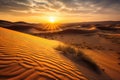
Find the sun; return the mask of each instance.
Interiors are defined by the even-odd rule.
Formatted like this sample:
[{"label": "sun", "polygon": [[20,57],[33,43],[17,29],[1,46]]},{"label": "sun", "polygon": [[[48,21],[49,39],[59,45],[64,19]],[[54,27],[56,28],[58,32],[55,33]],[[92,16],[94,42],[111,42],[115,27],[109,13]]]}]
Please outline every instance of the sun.
[{"label": "sun", "polygon": [[44,28],[43,26],[43,30],[52,31],[59,30],[61,25],[59,22],[58,24],[59,18],[58,16],[47,16],[44,18],[48,21],[44,24],[43,23]]},{"label": "sun", "polygon": [[55,23],[56,21],[56,17],[54,16],[49,16],[49,22],[51,23]]}]

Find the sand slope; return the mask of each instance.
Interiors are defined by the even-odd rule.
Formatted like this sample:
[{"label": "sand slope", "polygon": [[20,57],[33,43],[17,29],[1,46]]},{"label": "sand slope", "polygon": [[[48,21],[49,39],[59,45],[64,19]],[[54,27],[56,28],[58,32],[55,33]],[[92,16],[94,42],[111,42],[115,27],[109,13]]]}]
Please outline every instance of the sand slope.
[{"label": "sand slope", "polygon": [[111,80],[120,80],[120,75],[119,77],[120,71],[120,34],[117,32],[100,31],[95,33],[91,33],[91,34],[86,32],[86,34],[73,34],[75,33],[67,34],[55,34],[49,35],[51,34],[46,35],[42,35],[41,33],[40,37],[44,37],[50,39],[58,40],[68,44],[74,45],[75,46],[82,50],[94,60],[104,71],[105,72],[113,79]]},{"label": "sand slope", "polygon": [[[85,72],[83,69],[82,72],[84,71],[84,76],[83,74],[78,66],[74,65],[76,64],[70,60],[62,55],[63,54],[58,53],[58,51],[54,50],[54,46],[55,47],[62,43],[55,41],[45,39],[36,37],[22,33],[17,32],[2,28],[0,28],[0,80],[60,80],[58,79],[65,80],[103,80],[110,80],[104,76],[105,77],[101,77],[98,73],[97,77],[95,76],[92,74],[88,74],[91,72]],[[93,79],[93,77],[96,77],[96,78]],[[89,77],[90,76],[92,77]]]}]

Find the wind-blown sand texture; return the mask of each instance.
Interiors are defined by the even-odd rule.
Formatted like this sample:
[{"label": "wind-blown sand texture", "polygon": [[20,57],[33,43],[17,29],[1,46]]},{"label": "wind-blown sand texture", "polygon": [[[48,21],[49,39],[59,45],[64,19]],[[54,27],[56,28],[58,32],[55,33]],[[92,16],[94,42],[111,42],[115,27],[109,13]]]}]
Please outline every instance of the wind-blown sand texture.
[{"label": "wind-blown sand texture", "polygon": [[76,66],[76,64],[67,58],[65,57],[56,50],[53,48],[55,47],[62,43],[55,41],[45,39],[37,37],[36,37],[26,34],[10,30],[2,28],[0,28],[0,80],[72,80],[109,80],[109,78],[107,76],[99,74],[88,72],[85,71],[80,69],[80,67]]},{"label": "wind-blown sand texture", "polygon": [[81,29],[80,32],[82,33],[77,33],[76,31],[76,33],[69,31],[69,35],[67,32],[61,33],[61,32],[58,34],[52,33],[54,34],[38,34],[37,36],[43,37],[48,39],[57,40],[68,44],[73,45],[77,47],[81,50],[82,50],[94,60],[104,71],[105,72],[114,80],[120,80],[120,75],[119,77],[120,71],[120,31],[119,29],[115,31],[113,30],[104,30],[96,29],[96,33],[94,30],[94,32],[90,30],[89,32],[83,31],[85,32],[81,32]]}]

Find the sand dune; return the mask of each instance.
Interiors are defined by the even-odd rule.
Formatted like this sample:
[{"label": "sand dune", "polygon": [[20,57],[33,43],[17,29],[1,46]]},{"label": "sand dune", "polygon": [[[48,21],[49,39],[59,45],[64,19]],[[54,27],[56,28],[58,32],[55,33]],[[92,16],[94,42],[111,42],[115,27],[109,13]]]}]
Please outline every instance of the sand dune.
[{"label": "sand dune", "polygon": [[45,38],[52,39],[56,40],[61,41],[68,44],[73,45],[84,51],[86,54],[93,58],[96,63],[99,64],[104,71],[114,80],[119,80],[120,78],[119,73],[120,75],[120,54],[119,56],[120,52],[120,36],[119,31],[109,30],[111,31],[107,30],[102,30],[98,29],[98,31],[93,33],[93,32],[90,33],[86,32],[83,34],[81,34],[77,33],[79,34],[74,33],[70,32],[72,33],[69,32],[69,34],[64,33],[58,34],[38,34],[37,36],[43,37]]},{"label": "sand dune", "polygon": [[108,76],[103,73],[99,74],[96,73],[91,71],[90,69],[83,66],[79,66],[83,64],[77,64],[75,63],[71,60],[59,53],[60,52],[54,49],[57,46],[62,44],[61,42],[50,40],[45,39],[37,37],[14,31],[2,28],[0,28],[0,79],[3,80],[60,80],[58,79],[63,80],[110,80]]},{"label": "sand dune", "polygon": [[47,31],[40,31],[36,29],[31,29],[27,32],[30,34],[38,35],[41,34],[74,34],[72,33],[77,34],[82,34],[93,33],[97,32],[97,29],[95,27],[87,28],[77,28],[74,27],[70,28],[64,28],[66,29],[62,28],[58,29],[59,30]]},{"label": "sand dune", "polygon": [[102,30],[115,31],[120,30],[120,27],[96,27],[101,30]]}]

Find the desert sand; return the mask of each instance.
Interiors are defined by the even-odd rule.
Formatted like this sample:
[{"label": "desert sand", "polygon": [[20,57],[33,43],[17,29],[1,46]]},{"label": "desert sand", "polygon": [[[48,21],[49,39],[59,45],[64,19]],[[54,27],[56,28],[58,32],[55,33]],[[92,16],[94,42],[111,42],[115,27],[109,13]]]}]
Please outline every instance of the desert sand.
[{"label": "desert sand", "polygon": [[84,32],[78,33],[73,32],[63,33],[64,32],[57,34],[59,33],[55,34],[40,34],[36,36],[38,36],[50,39],[55,40],[61,41],[67,44],[73,45],[75,46],[84,52],[92,58],[103,70],[105,72],[114,80],[120,80],[120,75],[119,77],[120,71],[120,49],[119,51],[120,47],[120,36],[119,31],[109,30],[111,31],[107,30],[103,30],[97,29],[94,31],[90,31],[92,30],[86,31],[82,31]]},{"label": "desert sand", "polygon": [[[114,66],[114,62],[111,59],[109,62],[108,58],[112,59],[113,58],[114,58],[112,54],[110,58],[110,56],[107,56],[107,53],[104,56],[102,52],[98,52],[94,50],[94,52],[90,50],[84,49],[85,54],[92,57],[99,65],[100,63],[100,67],[98,67],[98,70],[99,72],[92,70],[91,65],[90,65],[83,61],[79,61],[75,62],[74,59],[76,60],[75,57],[79,59],[78,60],[83,60],[78,57],[74,56],[73,57],[68,55],[65,56],[60,50],[56,50],[55,48],[60,45],[67,45],[63,43],[58,41],[45,39],[40,37],[37,37],[23,33],[22,33],[15,31],[2,28],[0,28],[0,80],[110,80],[111,78],[106,73],[110,73],[112,72],[108,69],[113,69],[111,70],[119,73],[119,66]],[[105,69],[105,72],[101,69],[101,67]],[[120,77],[115,77],[117,78],[116,80]],[[107,72],[107,68],[109,71]],[[72,53],[73,55],[75,54],[73,53]],[[108,57],[104,58],[106,56]],[[87,65],[82,65],[85,64]]]}]

